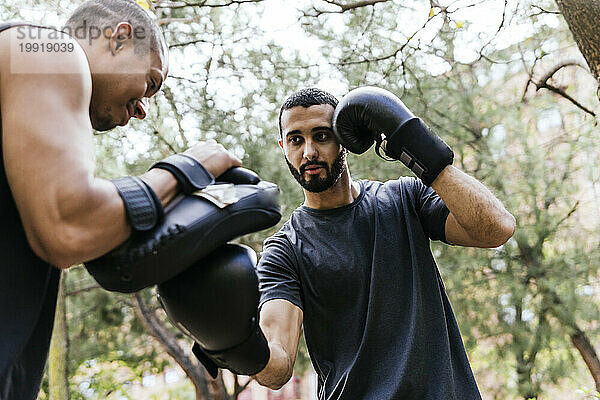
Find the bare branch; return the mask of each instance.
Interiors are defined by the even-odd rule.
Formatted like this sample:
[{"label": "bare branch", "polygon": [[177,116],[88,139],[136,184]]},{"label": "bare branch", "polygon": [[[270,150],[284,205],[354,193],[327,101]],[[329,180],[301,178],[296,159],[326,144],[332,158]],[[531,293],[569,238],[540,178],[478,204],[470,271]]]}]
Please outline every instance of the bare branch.
[{"label": "bare branch", "polygon": [[338,7],[338,10],[325,10],[317,9],[314,5],[311,9],[311,11],[303,11],[305,17],[317,17],[324,14],[340,14],[350,10],[356,9],[369,6],[373,6],[378,3],[388,2],[390,0],[360,0],[353,3],[345,4],[338,1],[332,0],[322,0],[331,5]]},{"label": "bare branch", "polygon": [[568,60],[564,60],[560,62],[551,69],[545,74],[544,74],[540,80],[541,83],[545,83],[547,81],[552,78],[552,76],[556,73],[561,69],[565,67],[572,66],[578,66],[582,68],[587,70],[587,69],[586,65],[582,62],[578,60],[574,60],[570,59]]},{"label": "bare branch", "polygon": [[536,86],[536,90],[545,89],[549,90],[563,97],[568,100],[572,103],[577,107],[589,114],[595,117],[596,115],[595,113],[584,106],[565,92],[564,90],[558,87],[551,85],[548,81],[561,69],[570,66],[578,66],[587,70],[587,67],[581,62],[577,60],[566,60],[555,65],[552,69],[542,76],[540,80],[536,82],[532,80],[532,81]]},{"label": "bare branch", "polygon": [[177,76],[173,75],[169,75],[169,78],[175,79],[183,81],[186,81],[192,84],[199,84],[200,82],[196,80],[191,79],[186,77]]},{"label": "bare branch", "polygon": [[547,10],[537,5],[532,5],[531,7],[535,9],[539,10],[539,11],[535,13],[530,15],[530,17],[537,16],[544,14],[553,14],[558,15],[562,14],[558,11],[553,11]]},{"label": "bare branch", "polygon": [[180,138],[181,138],[184,149],[188,147],[188,143],[182,124],[182,118],[181,114],[177,111],[177,105],[171,88],[165,85],[163,89],[164,95],[172,109],[174,113],[178,128]]},{"label": "bare branch", "polygon": [[179,151],[173,147],[173,145],[162,136],[159,131],[155,130],[154,129],[153,133],[159,140],[161,142],[168,147],[171,152],[173,153],[177,153]]},{"label": "bare branch", "polygon": [[234,395],[238,395],[248,387],[249,385],[254,379],[249,379],[242,385],[239,384],[239,379],[237,375],[235,377],[235,382]]},{"label": "bare branch", "polygon": [[373,5],[377,3],[390,1],[388,0],[367,0],[359,1],[352,3],[348,4],[344,4],[337,1],[328,0],[324,0],[329,3],[337,6],[341,8],[342,12],[352,9],[354,9]]},{"label": "bare branch", "polygon": [[174,9],[178,9],[188,7],[200,7],[217,8],[228,7],[234,5],[239,5],[249,3],[257,3],[265,1],[263,0],[230,0],[224,3],[220,4],[211,4],[207,0],[203,1],[196,2],[176,1],[170,1],[162,2],[154,6],[156,9],[163,8]]},{"label": "bare branch", "polygon": [[203,43],[211,43],[213,42],[202,39],[195,39],[197,40],[192,40],[185,42],[178,43],[172,44],[167,47],[171,48],[182,47],[192,44]]},{"label": "bare branch", "polygon": [[101,288],[102,287],[96,284],[88,286],[75,290],[68,292],[66,292],[65,296],[72,296],[77,295],[81,293]]},{"label": "bare branch", "polygon": [[556,232],[561,224],[573,215],[577,209],[580,203],[581,202],[577,201],[568,213],[560,220],[556,223],[554,228],[550,231],[552,232]]},{"label": "bare branch", "polygon": [[498,35],[504,26],[506,18],[506,16],[508,5],[508,0],[505,0],[504,5],[502,16],[502,19],[495,33],[491,39],[480,49],[480,56],[483,57],[483,53],[486,47],[492,43]]},{"label": "bare branch", "polygon": [[150,334],[164,347],[167,352],[181,367],[192,381],[197,391],[202,394],[200,398],[209,399],[210,397],[207,379],[202,367],[197,362],[193,362],[191,358],[177,342],[175,335],[171,334],[166,326],[148,306],[145,302],[140,292],[137,292],[131,296],[135,304],[135,310],[137,315]]}]

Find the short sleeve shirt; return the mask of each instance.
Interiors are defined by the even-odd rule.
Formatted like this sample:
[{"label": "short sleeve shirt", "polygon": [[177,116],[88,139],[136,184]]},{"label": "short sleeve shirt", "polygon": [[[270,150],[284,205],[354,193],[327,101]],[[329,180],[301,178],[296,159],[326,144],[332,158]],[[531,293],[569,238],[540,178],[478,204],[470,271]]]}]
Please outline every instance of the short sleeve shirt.
[{"label": "short sleeve shirt", "polygon": [[313,365],[318,375],[318,399],[337,399],[468,400],[481,398],[471,370],[455,318],[430,248],[430,240],[445,240],[445,221],[450,211],[434,191],[416,179],[403,177],[389,182],[360,181],[360,194],[352,203],[336,209],[318,210],[302,206],[295,210],[280,231],[265,241],[258,268],[262,304],[273,299],[284,299],[301,308],[304,315],[303,326],[307,345]]}]

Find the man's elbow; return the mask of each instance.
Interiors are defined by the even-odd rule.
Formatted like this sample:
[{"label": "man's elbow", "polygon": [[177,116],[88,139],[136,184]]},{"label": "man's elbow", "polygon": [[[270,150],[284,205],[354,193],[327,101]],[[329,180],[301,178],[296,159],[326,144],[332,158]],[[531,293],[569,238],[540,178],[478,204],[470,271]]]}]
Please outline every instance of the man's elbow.
[{"label": "man's elbow", "polygon": [[62,269],[66,269],[76,264],[78,264],[69,255],[57,246],[48,243],[40,244],[30,240],[30,245],[33,251],[39,258],[55,267]]},{"label": "man's elbow", "polygon": [[71,227],[66,226],[56,225],[52,232],[28,235],[28,239],[31,247],[35,254],[43,260],[56,267],[61,269],[65,269],[85,261],[82,251],[85,247],[82,234]]},{"label": "man's elbow", "polygon": [[285,371],[279,374],[275,374],[268,376],[263,376],[262,377],[260,373],[254,376],[255,380],[261,385],[266,387],[272,390],[278,390],[282,388],[290,379],[293,373]]},{"label": "man's elbow", "polygon": [[497,224],[496,232],[491,242],[489,247],[498,247],[504,244],[512,237],[515,232],[516,228],[516,220],[514,216],[507,211],[503,216],[498,219]]},{"label": "man's elbow", "polygon": [[271,349],[270,359],[266,367],[253,377],[259,384],[273,390],[278,390],[286,384],[290,379],[293,373],[293,361],[290,356],[285,353],[281,348],[269,342],[270,351]]}]

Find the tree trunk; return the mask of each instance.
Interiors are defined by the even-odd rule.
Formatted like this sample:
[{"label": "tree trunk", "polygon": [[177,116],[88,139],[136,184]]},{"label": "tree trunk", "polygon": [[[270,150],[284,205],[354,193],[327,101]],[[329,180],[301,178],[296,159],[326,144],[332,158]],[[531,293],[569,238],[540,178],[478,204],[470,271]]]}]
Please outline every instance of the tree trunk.
[{"label": "tree trunk", "polygon": [[594,77],[600,82],[600,22],[600,1],[596,0],[556,0],[559,9],[567,23],[570,30]]},{"label": "tree trunk", "polygon": [[222,371],[219,371],[218,378],[210,382],[209,387],[210,385],[210,392],[213,400],[231,400],[234,398],[228,394],[226,390],[222,376]]},{"label": "tree trunk", "polygon": [[189,356],[179,345],[176,338],[167,328],[164,324],[148,307],[145,303],[139,291],[133,295],[136,307],[136,313],[150,334],[161,343],[169,355],[178,363],[195,386],[196,394],[196,400],[208,400],[212,398],[209,392],[209,388],[205,372],[203,366],[197,362],[193,361],[192,356]]},{"label": "tree trunk", "polygon": [[600,392],[600,361],[591,343],[583,331],[580,330],[576,325],[574,332],[569,335],[573,344],[578,350],[587,366],[595,382],[596,390]]},{"label": "tree trunk", "polygon": [[54,326],[50,345],[48,362],[49,362],[48,376],[49,378],[49,400],[69,400],[68,371],[68,332],[66,320],[66,300],[65,285],[66,273],[63,271],[60,278],[59,289],[55,314]]},{"label": "tree trunk", "polygon": [[524,400],[533,399],[537,399],[538,395],[534,389],[534,385],[532,379],[532,364],[531,364],[524,360],[522,353],[521,356],[517,358],[517,375],[518,393],[522,396]]},{"label": "tree trunk", "polygon": [[586,334],[580,329],[575,320],[572,312],[565,308],[561,299],[556,293],[549,291],[552,295],[553,304],[551,309],[553,314],[568,331],[571,341],[582,357],[587,367],[595,382],[596,390],[600,391],[600,360]]}]

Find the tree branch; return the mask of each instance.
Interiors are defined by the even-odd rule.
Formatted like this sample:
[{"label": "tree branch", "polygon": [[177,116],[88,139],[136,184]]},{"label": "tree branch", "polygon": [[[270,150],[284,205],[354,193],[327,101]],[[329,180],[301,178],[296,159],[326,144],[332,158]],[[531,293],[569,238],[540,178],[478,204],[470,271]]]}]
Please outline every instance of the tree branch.
[{"label": "tree branch", "polygon": [[169,49],[179,47],[183,47],[191,44],[204,43],[212,43],[212,42],[202,39],[196,39],[194,40],[190,40],[190,41],[172,44],[168,45]]},{"label": "tree branch", "polygon": [[263,0],[230,0],[224,3],[220,4],[211,4],[207,0],[203,1],[196,2],[176,1],[169,1],[160,3],[154,6],[156,9],[163,8],[174,9],[178,9],[188,7],[200,7],[217,8],[228,7],[234,5],[239,5],[249,3],[257,3],[265,1]]},{"label": "tree branch", "polygon": [[550,311],[567,330],[572,343],[581,355],[587,367],[595,382],[596,389],[600,391],[600,361],[594,348],[587,336],[579,327],[575,320],[573,312],[565,307],[564,303],[554,290],[542,285],[541,289],[550,294],[552,299],[552,306]]},{"label": "tree branch", "polygon": [[311,7],[311,11],[303,11],[304,17],[317,17],[324,14],[340,14],[350,10],[356,9],[369,6],[373,6],[378,3],[388,2],[390,0],[360,0],[353,3],[345,4],[338,1],[332,0],[322,0],[331,5],[335,6],[339,8],[338,10],[325,10],[317,9],[315,6]]},{"label": "tree branch", "polygon": [[577,60],[568,60],[560,62],[556,65],[546,73],[545,73],[539,81],[531,80],[531,82],[535,84],[537,92],[541,89],[546,89],[563,97],[585,112],[595,117],[596,115],[595,113],[584,106],[568,94],[562,89],[558,87],[551,85],[548,81],[561,69],[570,66],[577,66],[583,68],[587,70],[586,66],[581,62]]},{"label": "tree branch", "polygon": [[72,296],[77,295],[81,293],[96,289],[100,289],[102,287],[96,284],[88,286],[75,290],[68,292],[66,292],[65,296]]},{"label": "tree branch", "polygon": [[210,399],[207,380],[202,366],[197,363],[192,362],[191,358],[178,343],[174,335],[170,332],[162,321],[152,312],[144,301],[140,292],[136,292],[132,297],[134,301],[136,313],[143,324],[148,331],[165,349],[168,354],[179,364],[196,388],[197,392],[201,392],[201,398]]},{"label": "tree branch", "polygon": [[538,16],[544,14],[551,14],[558,15],[562,14],[558,11],[555,11],[547,10],[537,5],[532,5],[531,7],[535,9],[539,10],[539,11],[535,13],[530,15],[530,17]]}]

